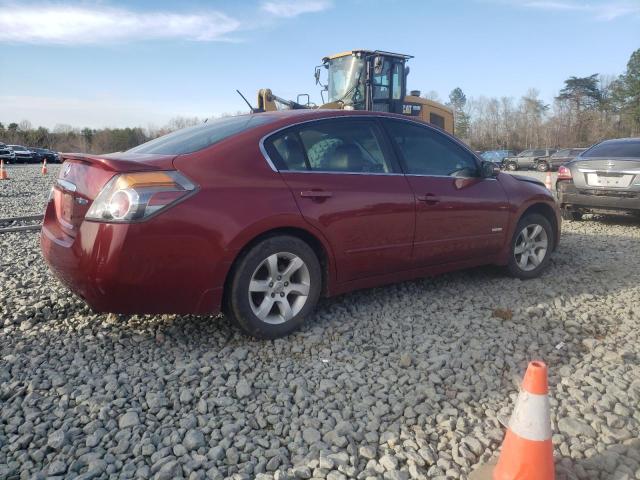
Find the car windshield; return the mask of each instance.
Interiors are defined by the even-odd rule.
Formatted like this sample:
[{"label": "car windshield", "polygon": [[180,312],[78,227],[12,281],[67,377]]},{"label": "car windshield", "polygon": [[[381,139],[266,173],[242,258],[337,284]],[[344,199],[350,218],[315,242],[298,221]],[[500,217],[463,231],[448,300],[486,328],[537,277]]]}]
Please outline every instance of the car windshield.
[{"label": "car windshield", "polygon": [[629,158],[640,158],[640,138],[639,140],[625,141],[609,141],[598,144],[592,147],[581,155],[582,158],[608,157]]},{"label": "car windshield", "polygon": [[364,102],[364,80],[363,76],[365,59],[350,55],[330,60],[328,66],[328,100],[331,102],[342,100],[347,104],[355,105]]},{"label": "car windshield", "polygon": [[19,146],[11,146],[14,151],[26,151],[26,148]]},{"label": "car windshield", "polygon": [[128,150],[129,153],[173,155],[186,154],[201,150],[236,134],[267,123],[274,120],[269,116],[259,114],[255,115],[244,115],[217,119],[204,124],[179,130],[150,141]]}]

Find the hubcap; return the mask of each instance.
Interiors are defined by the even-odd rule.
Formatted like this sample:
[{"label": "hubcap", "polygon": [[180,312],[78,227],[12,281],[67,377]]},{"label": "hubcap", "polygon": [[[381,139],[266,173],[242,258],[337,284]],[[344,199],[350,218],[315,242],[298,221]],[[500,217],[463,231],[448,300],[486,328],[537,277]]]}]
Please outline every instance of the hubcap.
[{"label": "hubcap", "polygon": [[294,254],[286,252],[279,252],[271,255],[264,260],[253,273],[249,286],[249,300],[253,313],[261,320],[270,324],[279,324],[288,321],[301,311],[307,300],[310,288],[310,274],[307,266],[302,259]]},{"label": "hubcap", "polygon": [[548,239],[547,234],[544,228],[537,224],[531,224],[523,229],[519,234],[516,240],[514,251],[514,255],[516,262],[521,269],[525,271],[530,271],[535,269],[544,259],[546,255],[548,246]]}]

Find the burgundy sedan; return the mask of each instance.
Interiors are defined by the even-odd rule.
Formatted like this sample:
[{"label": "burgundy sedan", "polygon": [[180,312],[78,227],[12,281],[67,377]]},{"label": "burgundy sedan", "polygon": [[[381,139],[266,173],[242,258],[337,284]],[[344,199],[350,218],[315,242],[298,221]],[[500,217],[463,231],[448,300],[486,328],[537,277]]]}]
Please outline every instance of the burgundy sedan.
[{"label": "burgundy sedan", "polygon": [[300,325],[316,305],[319,297],[485,264],[505,265],[511,274],[522,279],[540,276],[560,238],[560,216],[553,197],[539,181],[498,172],[490,162],[483,162],[461,142],[441,130],[404,116],[371,112],[300,110],[264,113],[220,119],[166,135],[125,152],[106,155],[67,154],[47,207],[41,237],[42,252],[55,275],[97,311],[128,314],[141,313],[209,314],[223,311],[251,335],[268,339],[285,335]]}]

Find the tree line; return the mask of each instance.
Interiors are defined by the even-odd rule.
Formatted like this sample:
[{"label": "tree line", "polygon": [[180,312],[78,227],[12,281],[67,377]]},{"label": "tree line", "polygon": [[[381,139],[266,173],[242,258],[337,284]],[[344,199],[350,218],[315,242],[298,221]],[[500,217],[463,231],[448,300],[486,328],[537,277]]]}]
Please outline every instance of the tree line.
[{"label": "tree line", "polygon": [[[595,74],[584,77],[569,77],[551,105],[544,102],[536,89],[530,89],[518,100],[511,97],[492,98],[482,97],[468,99],[459,87],[451,92],[447,103],[454,111],[456,135],[476,150],[503,149],[521,150],[538,147],[575,147],[588,146],[606,138],[615,138],[640,135],[640,48],[632,53],[624,73],[616,77]],[[175,130],[200,123],[205,120],[195,117],[175,117],[161,128],[151,127],[80,129],[67,125],[57,125],[51,130],[44,127],[34,128],[27,119],[19,123],[0,124],[0,142],[46,148],[63,152],[103,153],[127,150],[144,142]],[[429,92],[425,97],[439,101],[435,92]]]},{"label": "tree line", "polygon": [[585,147],[607,138],[640,136],[640,48],[632,53],[624,73],[616,77],[594,74],[584,77],[572,76],[566,80],[552,104],[547,104],[540,98],[537,90],[531,89],[517,101],[511,97],[493,98],[481,97],[468,100],[460,88],[454,89],[449,96],[448,104],[454,111],[456,135],[464,140],[475,150],[502,149],[520,150],[538,147]]}]

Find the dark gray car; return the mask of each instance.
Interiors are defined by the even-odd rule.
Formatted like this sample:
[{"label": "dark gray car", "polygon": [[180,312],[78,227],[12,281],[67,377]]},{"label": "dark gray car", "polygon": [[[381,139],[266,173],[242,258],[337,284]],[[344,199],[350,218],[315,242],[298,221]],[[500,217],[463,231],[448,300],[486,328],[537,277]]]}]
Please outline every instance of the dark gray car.
[{"label": "dark gray car", "polygon": [[559,170],[556,187],[561,210],[565,219],[580,219],[584,213],[597,212],[603,213],[628,212],[640,215],[640,138],[628,138],[604,141],[591,147]]},{"label": "dark gray car", "polygon": [[548,171],[548,163],[549,157],[557,151],[554,149],[545,148],[543,149],[531,149],[525,150],[516,156],[514,157],[509,157],[504,160],[505,169],[512,171],[524,169],[536,169],[540,171]]},{"label": "dark gray car", "polygon": [[564,164],[572,160],[587,149],[583,148],[568,148],[559,150],[553,154],[549,158],[548,165],[548,169],[557,170],[559,166]]}]

